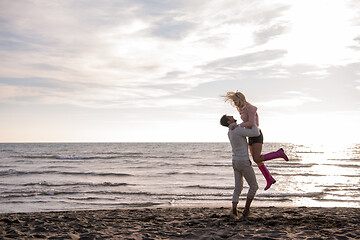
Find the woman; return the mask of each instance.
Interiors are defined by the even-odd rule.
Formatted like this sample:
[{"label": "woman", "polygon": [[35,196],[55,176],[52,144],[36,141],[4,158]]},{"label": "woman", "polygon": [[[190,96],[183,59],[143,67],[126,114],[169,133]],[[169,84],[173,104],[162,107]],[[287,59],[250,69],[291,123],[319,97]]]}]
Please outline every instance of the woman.
[{"label": "woman", "polygon": [[[261,154],[262,150],[263,140],[263,135],[260,129],[260,135],[257,137],[249,137],[249,148],[254,161],[255,161],[266,180],[267,184],[264,190],[269,189],[276,181],[272,176],[264,164],[264,160],[265,161],[277,158],[282,158],[286,161],[290,161],[281,147],[277,152],[271,152],[264,155]],[[232,105],[236,107],[243,121],[239,126],[246,128],[250,128],[255,125],[259,127],[259,117],[257,113],[257,107],[253,106],[247,101],[245,96],[241,92],[235,91],[237,92],[227,92],[225,97],[225,101],[229,101]]]}]

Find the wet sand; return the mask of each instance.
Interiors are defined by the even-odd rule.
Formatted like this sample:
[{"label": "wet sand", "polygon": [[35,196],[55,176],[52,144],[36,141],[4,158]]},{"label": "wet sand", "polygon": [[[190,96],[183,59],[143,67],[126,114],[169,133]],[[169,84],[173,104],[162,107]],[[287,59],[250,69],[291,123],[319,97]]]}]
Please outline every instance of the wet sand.
[{"label": "wet sand", "polygon": [[152,208],[105,210],[74,211],[31,213],[14,213],[0,214],[0,239],[79,239],[83,240],[98,239],[313,239],[360,239],[360,208],[312,208],[300,207],[296,208],[268,207],[252,207],[252,213],[247,219],[230,216],[230,209],[221,207],[215,208],[173,208]]}]

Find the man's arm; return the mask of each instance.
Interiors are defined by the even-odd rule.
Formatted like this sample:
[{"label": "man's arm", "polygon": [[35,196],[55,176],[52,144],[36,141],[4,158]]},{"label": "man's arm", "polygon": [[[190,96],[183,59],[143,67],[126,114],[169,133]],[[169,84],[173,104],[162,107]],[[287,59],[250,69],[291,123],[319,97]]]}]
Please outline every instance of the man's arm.
[{"label": "man's arm", "polygon": [[248,128],[254,125],[255,124],[255,120],[253,121],[242,122],[240,125],[242,127]]},{"label": "man's arm", "polygon": [[242,136],[255,137],[260,135],[260,132],[257,126],[255,125],[250,129],[244,128],[240,126],[237,127],[233,130],[235,134]]}]

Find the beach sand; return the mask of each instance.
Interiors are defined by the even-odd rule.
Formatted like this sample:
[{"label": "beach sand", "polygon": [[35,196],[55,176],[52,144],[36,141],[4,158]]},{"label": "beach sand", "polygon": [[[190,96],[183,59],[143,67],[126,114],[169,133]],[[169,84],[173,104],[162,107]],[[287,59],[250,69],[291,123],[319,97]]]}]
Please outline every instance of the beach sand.
[{"label": "beach sand", "polygon": [[289,208],[275,207],[252,207],[252,214],[246,219],[241,218],[237,219],[229,215],[231,209],[222,207],[210,208],[203,207],[193,208],[174,208],[150,208],[107,210],[72,211],[56,212],[28,213],[10,213],[0,214],[0,239],[116,239],[314,239],[360,239],[360,208],[320,208],[298,207]]}]

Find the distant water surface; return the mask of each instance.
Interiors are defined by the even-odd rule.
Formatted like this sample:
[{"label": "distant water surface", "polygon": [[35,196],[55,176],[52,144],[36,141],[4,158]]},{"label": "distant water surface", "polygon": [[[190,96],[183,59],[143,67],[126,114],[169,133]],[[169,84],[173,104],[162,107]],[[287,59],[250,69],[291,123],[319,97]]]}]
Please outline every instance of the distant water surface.
[{"label": "distant water surface", "polygon": [[[103,209],[154,206],[203,206],[207,205],[230,206],[234,182],[231,160],[231,149],[229,143],[0,143],[0,212],[30,212],[60,210]],[[264,191],[265,181],[257,167],[253,164],[260,188],[253,205],[262,206],[289,206],[360,207],[360,144],[333,147],[290,144],[286,143],[264,143],[263,153],[283,147],[290,158],[289,162],[279,159],[266,162],[267,167],[277,181],[268,191]],[[245,199],[248,188],[246,183],[240,200]]]}]

